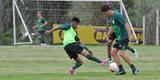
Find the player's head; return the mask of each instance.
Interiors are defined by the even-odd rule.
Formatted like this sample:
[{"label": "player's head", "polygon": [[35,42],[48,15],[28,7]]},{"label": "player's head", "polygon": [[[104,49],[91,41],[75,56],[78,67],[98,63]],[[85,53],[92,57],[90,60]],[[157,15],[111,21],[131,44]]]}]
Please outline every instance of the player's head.
[{"label": "player's head", "polygon": [[42,11],[38,11],[37,14],[38,17],[42,17]]},{"label": "player's head", "polygon": [[75,17],[73,17],[71,21],[71,23],[73,27],[73,28],[77,28],[77,26],[80,22],[79,18]]},{"label": "player's head", "polygon": [[101,12],[102,12],[107,16],[112,16],[113,14],[113,8],[109,5],[105,5],[101,8]]}]

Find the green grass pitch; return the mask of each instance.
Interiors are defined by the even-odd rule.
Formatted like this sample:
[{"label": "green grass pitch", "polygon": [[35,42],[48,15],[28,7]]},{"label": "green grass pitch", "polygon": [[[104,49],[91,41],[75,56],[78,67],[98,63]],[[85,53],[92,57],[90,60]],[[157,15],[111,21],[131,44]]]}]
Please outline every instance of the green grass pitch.
[{"label": "green grass pitch", "polygon": [[[127,72],[127,75],[121,76],[117,76],[107,70],[107,65],[103,68],[99,67],[97,63],[90,61],[81,56],[84,60],[84,64],[78,69],[77,74],[78,75],[73,76],[69,75],[68,72],[68,68],[70,68],[74,63],[74,61],[70,60],[63,50],[63,47],[59,46],[51,46],[47,48],[43,48],[35,46],[16,46],[18,47],[10,46],[0,46],[0,80],[160,80],[160,47],[158,46],[145,46],[139,45],[141,46],[131,46],[137,49],[140,55],[139,59],[135,60],[130,53],[128,54],[132,59],[135,64],[139,69],[140,70],[139,74],[135,76],[131,74],[131,71],[128,65],[122,60],[121,60]],[[102,45],[100,46],[88,46],[94,53],[94,55],[101,59],[104,59],[106,55],[107,49],[106,51],[106,46]]]}]

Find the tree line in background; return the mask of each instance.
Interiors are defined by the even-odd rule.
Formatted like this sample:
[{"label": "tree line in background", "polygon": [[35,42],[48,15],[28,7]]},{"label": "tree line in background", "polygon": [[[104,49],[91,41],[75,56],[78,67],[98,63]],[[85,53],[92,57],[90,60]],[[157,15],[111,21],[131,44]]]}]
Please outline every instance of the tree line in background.
[{"label": "tree line in background", "polygon": [[[81,24],[84,25],[103,25],[103,27],[106,23],[106,19],[100,11],[100,9],[103,5],[107,3],[93,2],[82,2],[78,4],[76,2],[72,2],[62,1],[61,2],[55,1],[50,2],[44,1],[46,2],[29,0],[24,0],[25,4],[26,5],[22,5],[19,0],[18,0],[19,2],[18,3],[23,15],[25,15],[24,17],[25,21],[29,27],[27,28],[31,29],[31,28],[35,23],[37,18],[36,17],[36,12],[40,10],[44,11],[44,15],[47,19],[50,24],[47,26],[52,26],[53,23],[57,23],[60,24],[66,22],[70,22],[68,21],[72,18],[70,17],[76,16],[81,18]],[[134,27],[142,27],[142,16],[145,15],[146,15],[146,40],[147,44],[154,44],[154,41],[150,38],[155,39],[155,31],[156,13],[155,15],[156,9],[158,9],[160,7],[159,2],[160,4],[160,0],[123,0],[127,10],[129,14],[129,16]],[[8,44],[12,44],[13,40],[13,30],[12,11],[12,0],[0,0],[0,44],[4,44],[4,45]],[[22,25],[19,18],[17,18],[17,25],[15,26],[19,26]],[[119,9],[118,4],[119,3],[114,4],[113,2],[113,7],[114,5],[115,9]]]}]

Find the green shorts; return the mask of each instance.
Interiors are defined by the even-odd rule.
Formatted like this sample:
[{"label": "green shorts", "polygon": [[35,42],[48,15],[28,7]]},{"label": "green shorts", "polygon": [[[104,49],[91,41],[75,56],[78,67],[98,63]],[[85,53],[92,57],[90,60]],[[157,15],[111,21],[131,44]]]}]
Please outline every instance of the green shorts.
[{"label": "green shorts", "polygon": [[128,39],[123,39],[125,40],[116,40],[113,46],[115,48],[119,50],[126,50],[128,45],[129,41]]}]

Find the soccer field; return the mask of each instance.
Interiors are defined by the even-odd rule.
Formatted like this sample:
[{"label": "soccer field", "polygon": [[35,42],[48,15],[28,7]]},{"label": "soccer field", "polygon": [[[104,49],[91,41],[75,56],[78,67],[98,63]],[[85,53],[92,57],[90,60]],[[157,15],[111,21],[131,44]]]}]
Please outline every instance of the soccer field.
[{"label": "soccer field", "polygon": [[[89,61],[86,59],[82,57],[84,61],[84,64],[78,69],[77,74],[78,75],[72,76],[68,74],[68,70],[74,63],[74,61],[70,60],[66,54],[65,53],[62,46],[51,46],[47,48],[43,48],[36,46],[16,46],[18,47],[10,46],[0,46],[0,80],[160,80],[160,51],[160,47],[152,46],[131,46],[137,49],[140,55],[140,58],[136,60],[133,58],[131,54],[128,54],[132,59],[137,67],[138,67],[140,71],[138,75],[132,75],[129,66],[122,60],[127,73],[127,75],[121,76],[117,76],[107,70],[107,65],[103,68],[100,67],[97,63]],[[103,60],[106,55],[106,46],[102,45],[103,46],[88,46],[94,53],[94,55]]]}]

